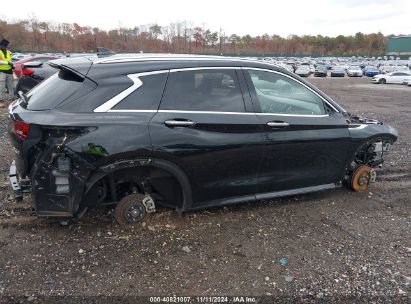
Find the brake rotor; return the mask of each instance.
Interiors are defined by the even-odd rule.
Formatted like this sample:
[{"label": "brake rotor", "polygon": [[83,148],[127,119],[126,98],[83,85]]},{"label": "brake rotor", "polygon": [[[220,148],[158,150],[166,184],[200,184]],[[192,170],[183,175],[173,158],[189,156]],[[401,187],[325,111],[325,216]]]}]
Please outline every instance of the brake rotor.
[{"label": "brake rotor", "polygon": [[115,209],[115,217],[117,222],[122,225],[128,224],[132,224],[138,222],[142,220],[146,214],[146,209],[143,203],[144,195],[140,194],[132,194],[127,196],[120,200]]},{"label": "brake rotor", "polygon": [[372,173],[373,169],[371,167],[364,165],[360,165],[353,173],[351,179],[351,187],[354,191],[358,192],[361,191],[365,191],[367,190],[372,178]]}]

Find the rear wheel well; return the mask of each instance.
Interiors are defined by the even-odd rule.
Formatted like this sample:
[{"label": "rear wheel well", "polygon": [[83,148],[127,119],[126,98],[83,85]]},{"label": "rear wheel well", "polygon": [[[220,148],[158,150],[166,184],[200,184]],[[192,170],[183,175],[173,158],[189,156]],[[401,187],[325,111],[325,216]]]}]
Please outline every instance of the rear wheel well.
[{"label": "rear wheel well", "polygon": [[117,170],[104,175],[89,187],[80,205],[82,207],[94,207],[103,205],[116,203],[126,196],[135,193],[150,194],[153,198],[156,204],[161,206],[170,207],[178,210],[183,209],[185,197],[182,186],[177,177],[172,173],[164,169],[153,166],[147,166],[145,167],[132,167]]}]

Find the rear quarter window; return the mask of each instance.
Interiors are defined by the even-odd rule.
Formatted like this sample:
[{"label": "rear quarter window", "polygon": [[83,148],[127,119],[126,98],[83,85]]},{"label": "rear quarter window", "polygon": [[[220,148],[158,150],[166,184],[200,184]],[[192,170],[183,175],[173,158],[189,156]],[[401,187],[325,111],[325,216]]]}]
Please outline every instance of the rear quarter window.
[{"label": "rear quarter window", "polygon": [[142,83],[140,87],[124,99],[118,104],[111,109],[116,110],[157,110],[162,96],[168,73],[163,73],[159,74],[150,75],[139,77]]}]

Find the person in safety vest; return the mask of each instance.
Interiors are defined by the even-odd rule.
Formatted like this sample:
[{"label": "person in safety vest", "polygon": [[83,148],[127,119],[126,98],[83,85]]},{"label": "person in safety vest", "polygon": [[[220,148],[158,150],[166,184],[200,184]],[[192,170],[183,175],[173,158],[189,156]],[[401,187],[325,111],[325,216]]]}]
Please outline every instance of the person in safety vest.
[{"label": "person in safety vest", "polygon": [[6,80],[5,81],[4,88],[2,91],[7,93],[11,95],[15,95],[14,89],[13,68],[12,58],[12,54],[9,50],[8,48],[9,42],[7,39],[3,39],[1,40],[0,41],[0,70],[1,78]]}]

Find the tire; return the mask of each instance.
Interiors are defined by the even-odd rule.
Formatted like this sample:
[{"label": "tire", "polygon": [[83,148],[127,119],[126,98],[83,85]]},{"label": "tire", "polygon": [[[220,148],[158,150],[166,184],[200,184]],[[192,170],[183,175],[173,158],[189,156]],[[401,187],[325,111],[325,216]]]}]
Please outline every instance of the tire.
[{"label": "tire", "polygon": [[115,209],[115,218],[118,224],[123,225],[131,224],[136,223],[140,221],[145,217],[146,213],[146,209],[143,203],[144,195],[140,194],[132,194],[127,196],[120,200]]},{"label": "tire", "polygon": [[378,83],[381,84],[386,84],[386,79],[382,78],[383,79],[380,79]]}]

